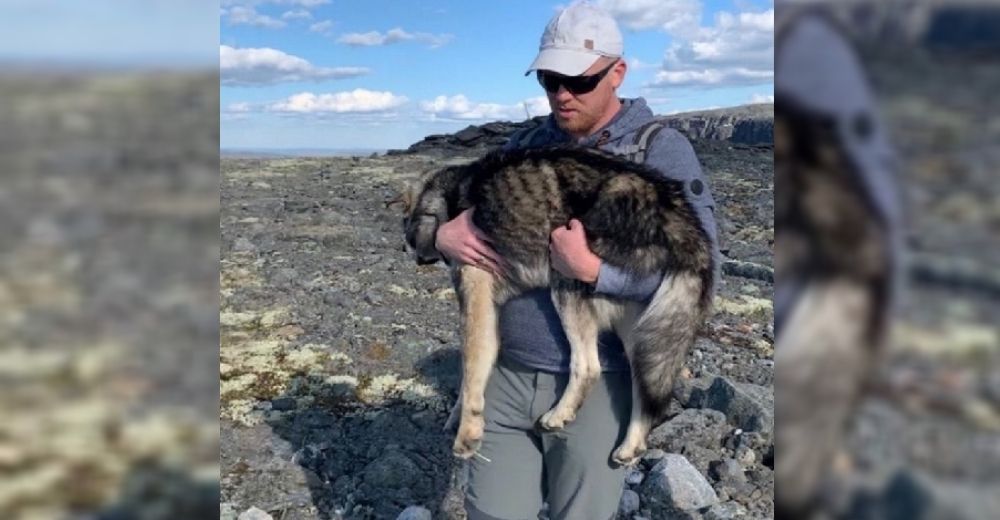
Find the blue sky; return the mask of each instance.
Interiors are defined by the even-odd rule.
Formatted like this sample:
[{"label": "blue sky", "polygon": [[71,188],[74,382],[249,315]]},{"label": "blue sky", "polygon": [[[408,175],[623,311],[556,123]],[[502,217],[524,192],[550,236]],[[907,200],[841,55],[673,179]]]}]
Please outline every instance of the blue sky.
[{"label": "blue sky", "polygon": [[[548,112],[543,93],[533,77],[523,75],[536,53],[541,30],[563,2],[530,1],[476,2],[452,0],[413,1],[395,0],[223,0],[219,12],[221,87],[221,147],[226,148],[403,148],[429,134],[452,132],[469,125],[498,119],[517,120]],[[773,94],[773,1],[764,0],[594,0],[614,15],[623,31],[626,56],[631,67],[619,95],[645,97],[657,113],[736,105],[758,100],[768,101]]]},{"label": "blue sky", "polygon": [[215,49],[219,39],[218,4],[201,0],[4,0],[0,5],[0,62],[14,61],[44,66],[53,63],[143,68],[168,66],[174,68],[213,68],[218,58]]}]

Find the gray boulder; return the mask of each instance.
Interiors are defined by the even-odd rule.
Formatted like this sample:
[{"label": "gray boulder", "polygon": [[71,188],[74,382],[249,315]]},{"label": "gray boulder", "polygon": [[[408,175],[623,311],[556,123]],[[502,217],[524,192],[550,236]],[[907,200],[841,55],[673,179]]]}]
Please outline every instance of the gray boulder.
[{"label": "gray boulder", "polygon": [[704,520],[738,520],[748,518],[747,510],[741,504],[734,502],[725,502],[727,503],[718,504],[711,507],[703,515]]},{"label": "gray boulder", "polygon": [[620,518],[628,518],[633,513],[638,511],[640,506],[640,496],[634,491],[626,489],[623,493],[619,504],[618,513]]},{"label": "gray boulder", "polygon": [[427,509],[421,506],[409,506],[398,515],[396,520],[432,520],[432,513]]},{"label": "gray boulder", "polygon": [[716,448],[721,445],[721,440],[729,430],[725,414],[717,410],[709,409],[686,409],[670,420],[662,424],[650,432],[647,442],[649,446],[660,448],[672,452],[679,452],[683,444],[691,442],[706,448]]},{"label": "gray boulder", "polygon": [[232,250],[235,252],[253,252],[257,251],[257,247],[248,239],[244,237],[240,237],[235,240],[233,244]]},{"label": "gray boulder", "polygon": [[773,389],[757,385],[736,383],[722,376],[716,376],[708,390],[695,389],[692,393],[691,402],[701,407],[717,410],[725,414],[730,423],[743,430],[758,432],[766,437],[770,437],[774,428],[774,419],[773,414],[774,402]]},{"label": "gray boulder", "polygon": [[668,454],[652,468],[639,490],[654,517],[660,518],[709,507],[718,503],[719,499],[712,487],[702,474],[684,457],[676,454]]},{"label": "gray boulder", "polygon": [[369,464],[363,471],[364,482],[374,488],[388,488],[395,489],[410,487],[423,478],[422,472],[416,464],[401,451],[391,450]]},{"label": "gray boulder", "polygon": [[251,507],[239,515],[238,520],[273,520],[272,516],[266,512],[256,507]]}]

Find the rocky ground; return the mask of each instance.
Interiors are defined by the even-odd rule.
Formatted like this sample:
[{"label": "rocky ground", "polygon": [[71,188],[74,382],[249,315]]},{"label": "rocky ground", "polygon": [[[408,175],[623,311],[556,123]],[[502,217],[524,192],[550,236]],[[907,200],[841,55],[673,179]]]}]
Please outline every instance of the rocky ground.
[{"label": "rocky ground", "polygon": [[[383,203],[399,194],[405,183],[427,170],[472,159],[511,125],[494,132],[471,128],[462,135],[467,147],[446,136],[434,139],[448,147],[364,158],[222,159],[222,334],[221,353],[223,517],[232,518],[241,513],[288,518],[461,518],[463,466],[450,453],[452,435],[441,431],[459,381],[457,306],[444,270],[437,266],[418,267],[403,251],[400,214]],[[652,451],[628,476],[621,518],[663,518],[664,511],[675,510],[679,518],[769,518],[772,513],[772,284],[766,280],[771,263],[772,219],[772,158],[771,149],[701,139],[694,144],[716,196],[723,248],[731,271],[743,269],[762,279],[724,275],[716,306],[718,310],[688,358],[671,419],[652,434]]]},{"label": "rocky ground", "polygon": [[907,288],[903,293],[889,351],[853,425],[849,442],[838,462],[837,477],[829,490],[831,509],[848,518],[946,518],[971,519],[1000,517],[1000,308],[997,267],[1000,263],[1000,188],[996,174],[1000,161],[1000,129],[996,119],[1000,106],[990,87],[1000,80],[995,58],[951,53],[932,53],[910,48],[905,51],[871,47],[863,55],[901,161],[900,178],[906,208],[910,269]]},{"label": "rocky ground", "polygon": [[213,517],[218,498],[217,285],[218,133],[217,129],[218,73],[40,71],[35,73],[6,71],[0,78],[0,118],[9,129],[0,135],[0,309],[0,409],[0,517],[7,519],[73,518],[80,519],[137,518],[142,520]]}]

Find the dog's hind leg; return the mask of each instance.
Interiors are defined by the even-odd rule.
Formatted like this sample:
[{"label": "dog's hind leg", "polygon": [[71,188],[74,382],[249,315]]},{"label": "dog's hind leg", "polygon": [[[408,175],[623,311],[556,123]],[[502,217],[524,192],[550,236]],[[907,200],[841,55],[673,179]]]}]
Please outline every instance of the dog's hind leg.
[{"label": "dog's hind leg", "polygon": [[[625,439],[620,446],[615,449],[612,455],[612,459],[615,463],[625,466],[634,465],[646,450],[646,437],[652,428],[653,418],[645,409],[644,396],[639,379],[633,373],[632,385],[632,408],[631,417]],[[633,372],[635,368],[633,363]]]},{"label": "dog's hind leg", "polygon": [[547,430],[560,429],[575,419],[576,414],[594,383],[600,378],[601,369],[598,354],[598,324],[592,302],[582,294],[581,290],[573,285],[569,286],[553,281],[552,297],[571,348],[569,381],[565,390],[556,405],[541,418],[539,424]]},{"label": "dog's hind leg", "polygon": [[459,271],[463,324],[463,372],[461,394],[461,415],[458,432],[453,445],[453,453],[460,458],[468,458],[474,455],[481,445],[485,424],[483,415],[487,382],[498,353],[497,311],[494,299],[494,279],[490,273],[472,266],[462,266]]},{"label": "dog's hind leg", "polygon": [[699,277],[687,272],[666,276],[649,304],[639,317],[626,341],[627,351],[632,369],[633,389],[632,415],[625,438],[620,446],[613,451],[612,458],[617,464],[628,465],[634,464],[646,449],[646,438],[651,429],[664,419],[672,394],[674,378],[683,364],[701,321],[702,312],[698,310],[698,300],[702,286]]},{"label": "dog's hind leg", "polygon": [[[650,429],[649,418],[643,414],[643,394],[640,388],[640,381],[637,375],[641,370],[636,367],[634,334],[637,321],[643,310],[643,306],[637,303],[627,302],[623,308],[623,312],[612,324],[616,333],[622,342],[627,357],[630,363],[632,396],[631,397],[631,415],[628,429],[627,438],[641,439],[641,442],[633,443],[630,453],[622,453],[621,447],[615,450],[612,456],[614,462],[621,465],[633,465],[646,450],[645,437]],[[622,459],[621,455],[628,455],[627,459]]]}]

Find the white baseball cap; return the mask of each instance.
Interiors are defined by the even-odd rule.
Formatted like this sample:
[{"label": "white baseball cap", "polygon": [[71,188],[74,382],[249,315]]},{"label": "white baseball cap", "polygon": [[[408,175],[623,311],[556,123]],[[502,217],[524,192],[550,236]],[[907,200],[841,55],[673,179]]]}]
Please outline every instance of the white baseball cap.
[{"label": "white baseball cap", "polygon": [[623,40],[615,20],[605,11],[587,2],[575,2],[552,18],[546,27],[541,39],[538,55],[527,71],[526,75],[535,70],[547,70],[568,76],[582,75],[599,57],[621,57],[623,50]]}]

